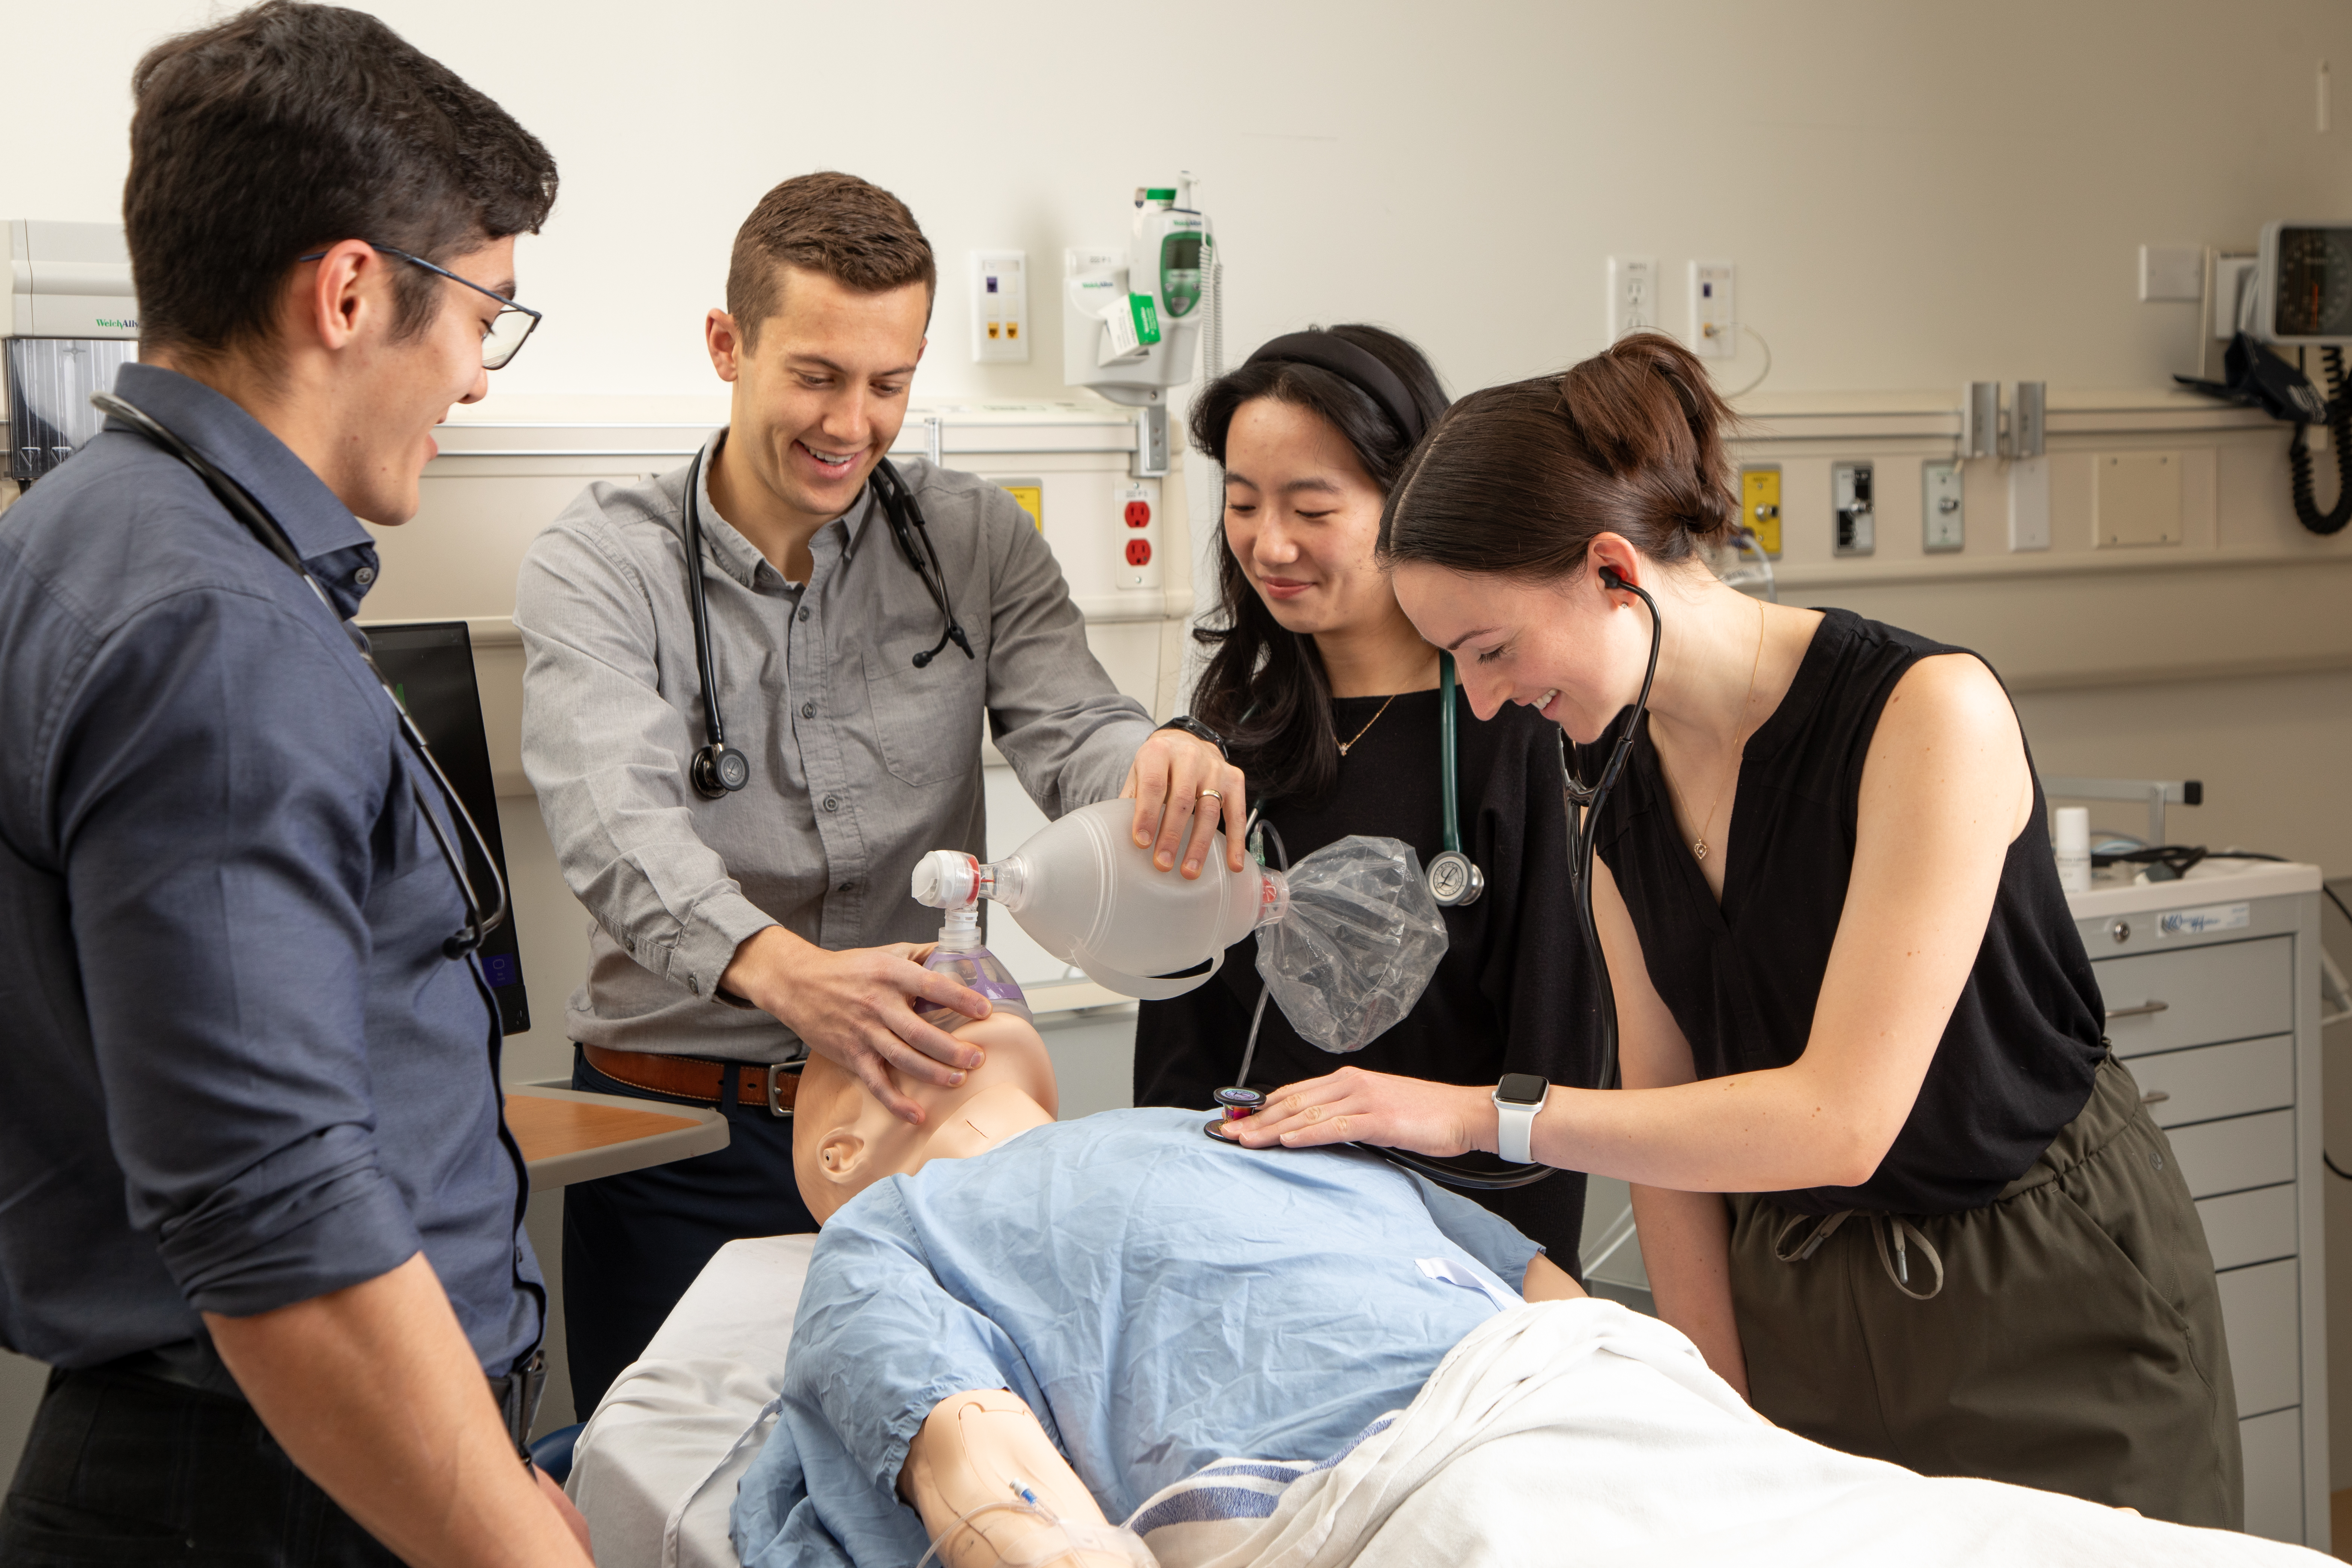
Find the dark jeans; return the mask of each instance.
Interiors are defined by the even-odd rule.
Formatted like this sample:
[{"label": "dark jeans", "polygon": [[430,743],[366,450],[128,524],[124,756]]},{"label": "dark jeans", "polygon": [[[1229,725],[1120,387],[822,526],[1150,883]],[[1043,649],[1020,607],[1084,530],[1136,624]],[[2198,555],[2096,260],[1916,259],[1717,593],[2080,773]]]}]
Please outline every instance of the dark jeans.
[{"label": "dark jeans", "polygon": [[297,1468],[245,1402],[132,1373],[99,1370],[52,1373],[0,1518],[0,1563],[10,1568],[61,1568],[65,1565],[180,1563],[215,1568],[310,1565],[396,1568],[398,1561]]},{"label": "dark jeans", "polygon": [[[730,1104],[719,1108],[730,1122],[730,1143],[724,1151],[565,1187],[562,1272],[568,1364],[576,1416],[583,1421],[620,1373],[639,1355],[694,1279],[723,1244],[740,1238],[814,1232],[817,1226],[798,1195],[791,1158],[792,1120],[774,1116],[764,1104]],[[576,1049],[572,1089],[670,1103],[695,1103],[632,1088],[597,1072]],[[740,1075],[729,1073],[730,1092]]]}]

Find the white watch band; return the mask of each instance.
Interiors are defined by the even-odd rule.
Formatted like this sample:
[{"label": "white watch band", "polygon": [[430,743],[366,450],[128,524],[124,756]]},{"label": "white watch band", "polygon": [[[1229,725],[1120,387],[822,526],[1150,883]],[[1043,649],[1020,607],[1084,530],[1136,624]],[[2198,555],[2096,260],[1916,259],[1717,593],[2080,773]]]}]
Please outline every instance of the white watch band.
[{"label": "white watch band", "polygon": [[1532,1128],[1541,1104],[1513,1103],[1497,1100],[1497,1152],[1503,1161],[1517,1164],[1530,1163]]}]

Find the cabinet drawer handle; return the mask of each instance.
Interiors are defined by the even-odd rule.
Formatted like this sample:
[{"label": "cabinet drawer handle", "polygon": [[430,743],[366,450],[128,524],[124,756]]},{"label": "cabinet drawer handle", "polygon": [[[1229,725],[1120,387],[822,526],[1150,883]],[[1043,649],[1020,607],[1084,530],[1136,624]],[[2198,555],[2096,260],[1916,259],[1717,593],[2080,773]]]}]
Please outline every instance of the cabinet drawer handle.
[{"label": "cabinet drawer handle", "polygon": [[2169,1091],[2159,1089],[2147,1090],[2141,1096],[2140,1102],[2144,1107],[2156,1105],[2168,1101],[2171,1098]]},{"label": "cabinet drawer handle", "polygon": [[2150,1000],[2136,1005],[2108,1009],[2104,1016],[2110,1021],[2120,1018],[2150,1016],[2168,1010],[2168,1004],[2163,1001]]}]

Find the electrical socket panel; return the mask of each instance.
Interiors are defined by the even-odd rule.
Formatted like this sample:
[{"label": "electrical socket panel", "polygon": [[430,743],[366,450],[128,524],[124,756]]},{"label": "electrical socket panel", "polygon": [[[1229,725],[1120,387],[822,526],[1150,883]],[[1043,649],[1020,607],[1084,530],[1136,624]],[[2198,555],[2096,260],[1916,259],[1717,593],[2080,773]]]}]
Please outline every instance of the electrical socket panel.
[{"label": "electrical socket panel", "polygon": [[1874,552],[1874,468],[1870,460],[1834,462],[1832,468],[1832,527],[1833,553],[1839,556],[1862,556]]},{"label": "electrical socket panel", "polygon": [[1690,328],[1687,341],[1693,353],[1702,357],[1735,357],[1738,352],[1738,324],[1736,300],[1736,268],[1730,261],[1691,261],[1688,268],[1688,287]]},{"label": "electrical socket panel", "polygon": [[1965,542],[1964,491],[1961,465],[1954,459],[1927,461],[1922,465],[1923,498],[1923,550],[1928,552],[1952,552],[1963,550]]},{"label": "electrical socket panel", "polygon": [[1740,471],[1743,523],[1755,533],[1758,546],[1768,558],[1779,558],[1782,551],[1781,471],[1778,464],[1744,466]]},{"label": "electrical socket panel", "polygon": [[1607,263],[1607,332],[1612,342],[1633,332],[1655,330],[1659,321],[1657,262],[1654,257],[1612,257]]},{"label": "electrical socket panel", "polygon": [[971,253],[971,311],[972,359],[979,363],[1026,363],[1030,360],[1028,294],[1026,281],[1025,252],[1015,250],[976,250]]}]

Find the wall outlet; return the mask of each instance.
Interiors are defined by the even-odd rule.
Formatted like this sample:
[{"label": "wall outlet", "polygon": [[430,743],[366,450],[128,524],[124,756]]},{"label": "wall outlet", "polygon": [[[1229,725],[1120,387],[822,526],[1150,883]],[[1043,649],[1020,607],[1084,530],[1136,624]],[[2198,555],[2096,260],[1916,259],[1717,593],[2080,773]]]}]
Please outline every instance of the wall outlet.
[{"label": "wall outlet", "polygon": [[2048,551],[2051,547],[2049,459],[2043,456],[2013,460],[2009,468],[2009,549],[2013,552]]},{"label": "wall outlet", "polygon": [[1688,269],[1690,328],[1688,342],[1693,353],[1703,357],[1734,357],[1738,352],[1738,323],[1736,301],[1736,268],[1730,261],[1692,261]]},{"label": "wall outlet", "polygon": [[1840,556],[1870,555],[1874,550],[1874,469],[1871,461],[1834,462],[1832,470],[1832,527],[1833,553]]},{"label": "wall outlet", "polygon": [[1951,459],[1925,462],[1922,467],[1923,492],[1923,549],[1929,552],[1953,552],[1964,549],[1964,499],[1961,464]]},{"label": "wall outlet", "polygon": [[977,250],[971,253],[971,312],[972,359],[980,363],[1026,363],[1030,358],[1029,313],[1024,252],[1016,250]]},{"label": "wall outlet", "polygon": [[1607,267],[1607,331],[1611,342],[1634,331],[1655,330],[1658,322],[1657,263],[1654,257],[1610,257]]}]

